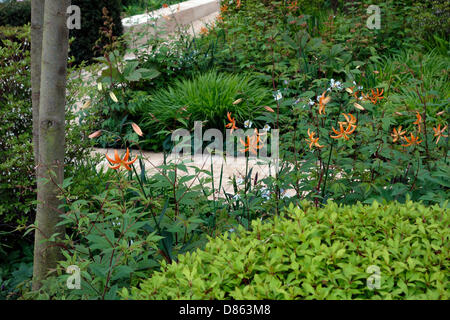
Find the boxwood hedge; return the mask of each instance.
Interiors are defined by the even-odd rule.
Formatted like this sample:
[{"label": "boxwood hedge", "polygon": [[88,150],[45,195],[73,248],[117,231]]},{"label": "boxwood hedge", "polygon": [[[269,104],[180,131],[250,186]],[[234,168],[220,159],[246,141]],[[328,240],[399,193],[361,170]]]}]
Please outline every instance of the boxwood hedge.
[{"label": "boxwood hedge", "polygon": [[176,264],[162,264],[162,270],[140,284],[140,288],[125,289],[120,293],[124,299],[423,299],[449,299],[449,211],[438,206],[429,207],[408,201],[405,205],[399,203],[345,206],[340,206],[330,202],[325,208],[317,209],[302,202],[302,209],[292,206],[283,214],[268,221],[254,221],[250,232],[241,229],[210,240],[205,249],[181,256]]}]

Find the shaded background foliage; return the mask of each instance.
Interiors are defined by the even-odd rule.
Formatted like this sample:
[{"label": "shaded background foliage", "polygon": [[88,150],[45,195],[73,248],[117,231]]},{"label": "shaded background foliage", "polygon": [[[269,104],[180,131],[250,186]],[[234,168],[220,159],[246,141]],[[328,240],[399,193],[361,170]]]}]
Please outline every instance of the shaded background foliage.
[{"label": "shaded background foliage", "polygon": [[[69,55],[75,56],[75,62],[78,64],[84,61],[90,62],[93,57],[100,53],[94,50],[97,41],[101,36],[100,30],[104,25],[104,20],[102,10],[106,7],[114,24],[112,31],[112,35],[117,37],[122,35],[123,29],[121,22],[121,13],[123,8],[121,0],[100,0],[96,1],[84,0],[73,0],[71,5],[76,5],[80,7],[81,11],[81,29],[70,30],[70,36],[75,38],[71,44]],[[11,1],[0,5],[0,26],[22,26],[31,22],[31,0],[21,2]],[[99,45],[101,47],[107,44],[103,38]]]}]

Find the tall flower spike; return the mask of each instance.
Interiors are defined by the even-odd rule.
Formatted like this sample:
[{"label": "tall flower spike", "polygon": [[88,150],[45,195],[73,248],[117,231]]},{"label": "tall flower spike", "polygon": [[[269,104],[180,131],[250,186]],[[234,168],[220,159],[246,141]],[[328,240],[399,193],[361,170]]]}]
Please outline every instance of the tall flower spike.
[{"label": "tall flower spike", "polygon": [[129,157],[129,149],[127,148],[126,154],[123,159],[120,158],[117,150],[114,151],[115,160],[111,159],[106,153],[105,156],[109,162],[114,165],[107,164],[112,169],[116,170],[122,167],[123,166],[126,170],[131,171],[131,169],[130,165],[134,163],[137,159],[137,155],[132,161],[128,161]]}]

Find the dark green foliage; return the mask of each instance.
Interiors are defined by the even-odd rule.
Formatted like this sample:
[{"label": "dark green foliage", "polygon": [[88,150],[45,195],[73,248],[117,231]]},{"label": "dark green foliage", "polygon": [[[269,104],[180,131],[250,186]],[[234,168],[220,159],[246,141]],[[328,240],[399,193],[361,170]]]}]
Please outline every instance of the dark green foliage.
[{"label": "dark green foliage", "polygon": [[30,56],[29,51],[30,45],[28,33],[29,27],[23,28],[1,27],[0,32],[0,106],[0,211],[0,230],[10,230],[14,228],[16,223],[23,224],[27,222],[32,209],[29,202],[33,197],[34,182],[33,178],[34,170],[32,143],[32,123],[30,79]]},{"label": "dark green foliage", "polygon": [[26,24],[31,22],[31,1],[29,0],[18,2],[14,0],[4,3],[0,3],[0,26],[6,26],[4,25],[15,26],[22,26]]},{"label": "dark green foliage", "polygon": [[[23,27],[0,27],[0,128],[0,231],[12,231],[19,226],[25,226],[32,222],[34,213],[35,185],[34,159],[32,141],[32,119],[30,69],[30,50],[29,26]],[[81,131],[85,130],[83,125],[74,122],[74,113],[67,109],[66,118],[66,163],[76,163],[84,159],[85,150],[89,143],[82,139]],[[68,104],[73,103],[73,97],[68,96]],[[65,172],[70,172],[73,168],[67,167]]]},{"label": "dark green foliage", "polygon": [[[239,300],[342,299],[449,299],[448,273],[449,267],[449,211],[438,206],[428,207],[409,201],[404,204],[399,203],[345,206],[329,203],[324,209],[316,209],[307,202],[302,202],[302,208],[291,206],[283,215],[265,223],[255,219],[252,224],[253,230],[247,233],[242,227],[234,233],[211,239],[204,250],[180,256],[177,263],[168,264],[163,262],[161,271],[154,274],[130,292],[124,288],[120,295],[126,299],[178,299],[235,299]],[[375,270],[379,271],[379,288],[377,282]]]},{"label": "dark green foliage", "polygon": [[[107,8],[109,15],[112,19],[114,24],[112,31],[112,36],[122,36],[123,28],[121,22],[121,15],[122,5],[120,0],[100,0],[96,1],[86,0],[73,0],[71,5],[78,5],[81,9],[81,29],[79,30],[75,29],[70,31],[70,36],[75,38],[75,39],[71,46],[70,55],[74,56],[77,63],[84,61],[89,61],[99,53],[94,52],[94,48],[96,45],[96,41],[101,37],[100,28],[104,27],[103,11],[102,13],[103,8]],[[104,40],[100,44],[100,48],[108,44],[106,40]]]}]

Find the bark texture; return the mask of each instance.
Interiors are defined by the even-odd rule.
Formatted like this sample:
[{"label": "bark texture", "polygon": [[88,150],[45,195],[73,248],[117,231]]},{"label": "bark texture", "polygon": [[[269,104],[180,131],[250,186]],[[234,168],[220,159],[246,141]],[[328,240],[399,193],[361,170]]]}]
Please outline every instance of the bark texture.
[{"label": "bark texture", "polygon": [[59,189],[57,185],[62,183],[64,170],[65,138],[65,103],[67,68],[68,52],[68,38],[69,32],[66,25],[66,11],[71,2],[70,0],[45,0],[42,51],[39,114],[39,142],[37,194],[38,204],[37,208],[36,221],[33,274],[33,290],[41,288],[41,281],[45,279],[50,269],[54,268],[61,255],[60,247],[54,242],[45,241],[55,233],[59,233],[58,238],[64,236],[64,228],[55,226],[60,220],[60,213],[58,207],[62,202],[58,199]]},{"label": "bark texture", "polygon": [[31,72],[32,98],[33,134],[34,156],[35,164],[38,165],[39,143],[39,106],[40,92],[41,70],[42,44],[44,12],[45,0],[33,0],[31,3]]}]

